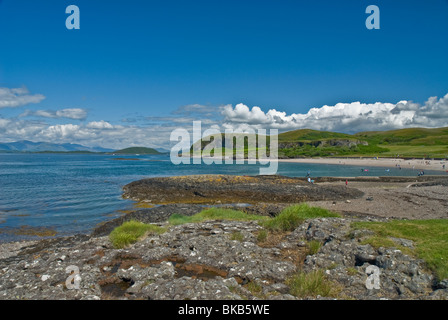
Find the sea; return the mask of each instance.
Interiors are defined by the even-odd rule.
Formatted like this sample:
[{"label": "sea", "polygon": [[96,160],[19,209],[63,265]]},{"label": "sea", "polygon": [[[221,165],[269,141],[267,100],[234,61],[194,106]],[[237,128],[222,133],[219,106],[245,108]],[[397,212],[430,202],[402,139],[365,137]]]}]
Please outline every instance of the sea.
[{"label": "sea", "polygon": [[[259,175],[260,164],[182,164],[176,165],[171,162],[168,154],[154,155],[122,155],[118,156],[102,154],[5,153],[0,155],[0,242],[24,240],[32,240],[44,237],[65,236],[77,234],[88,234],[99,224],[118,217],[135,208],[136,202],[122,198],[122,187],[131,182],[145,178],[203,174]],[[410,169],[386,168],[377,167],[363,168],[357,166],[293,163],[279,162],[277,174],[294,177],[305,177],[309,171],[312,177],[326,176],[341,177],[370,176],[416,176],[419,171]],[[438,172],[425,171],[426,174],[441,174]],[[364,171],[359,169],[369,169]]]}]

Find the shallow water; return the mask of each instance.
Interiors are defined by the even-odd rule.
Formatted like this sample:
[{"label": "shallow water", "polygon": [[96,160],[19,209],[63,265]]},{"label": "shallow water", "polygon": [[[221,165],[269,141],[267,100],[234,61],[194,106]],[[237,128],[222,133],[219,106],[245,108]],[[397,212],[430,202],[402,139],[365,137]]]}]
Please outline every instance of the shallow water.
[{"label": "shallow water", "polygon": [[[133,201],[121,199],[123,185],[146,177],[207,174],[258,175],[260,165],[204,165],[172,165],[168,155],[126,156],[119,155],[120,158],[137,158],[141,160],[113,160],[119,156],[90,154],[0,154],[0,241],[30,239],[30,233],[20,234],[19,226],[27,226],[28,231],[35,226],[40,234],[46,234],[45,227],[49,233],[56,231],[58,235],[69,235],[79,233],[88,233],[99,223],[118,217],[125,211],[133,208]],[[321,176],[407,176],[417,176],[417,170],[391,168],[389,173],[383,168],[370,167],[368,172],[361,172],[361,168],[357,166],[285,163],[279,162],[278,174],[299,177],[304,177],[310,169],[312,177]],[[440,173],[427,171],[427,175]]]}]

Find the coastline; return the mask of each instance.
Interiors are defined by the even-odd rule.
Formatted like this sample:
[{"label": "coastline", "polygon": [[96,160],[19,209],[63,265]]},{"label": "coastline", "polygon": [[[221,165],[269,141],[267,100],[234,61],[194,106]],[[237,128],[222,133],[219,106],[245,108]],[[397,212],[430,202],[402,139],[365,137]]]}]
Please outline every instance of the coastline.
[{"label": "coastline", "polygon": [[[295,158],[293,159],[278,159],[279,162],[300,163],[326,164],[343,165],[351,165],[369,167],[369,166],[378,167],[385,167],[396,168],[397,165],[404,169],[427,170],[431,170],[444,172],[448,172],[448,161],[440,160],[435,160],[413,159],[409,160],[392,158],[379,158],[375,159],[371,158]],[[445,168],[442,167],[445,163]]]},{"label": "coastline", "polygon": [[[447,206],[448,178],[426,176],[410,182],[408,178],[389,181],[372,182],[355,179],[346,184],[340,181],[325,181],[309,184],[301,178],[202,175],[143,179],[130,183],[123,188],[124,194],[137,201],[155,204],[153,208],[140,208],[121,217],[97,227],[92,234],[31,241],[0,243],[0,300],[18,299],[121,300],[147,299],[154,300],[253,300],[299,300],[304,298],[294,290],[291,280],[301,272],[311,276],[324,270],[337,290],[332,297],[338,300],[352,299],[361,300],[379,299],[440,300],[448,298],[447,279],[439,277],[418,258],[396,249],[405,247],[412,251],[419,243],[406,237],[390,238],[384,247],[377,248],[363,242],[369,240],[374,233],[362,227],[353,229],[353,223],[360,223],[438,219],[442,223],[448,217]],[[188,216],[201,212],[205,204],[273,218],[302,198],[305,195],[311,206],[327,209],[339,215],[334,217],[317,216],[302,221],[292,229],[272,233],[266,226],[250,220],[214,219],[176,225],[168,221],[171,215],[177,213]],[[115,227],[131,220],[166,228],[162,234],[149,234],[123,249],[115,247],[108,236]],[[369,265],[376,265],[381,269],[382,283],[381,289],[373,292],[365,285]],[[66,269],[74,267],[79,271],[81,279],[79,288],[68,287]],[[223,200],[235,200],[235,188],[242,197],[232,208]],[[309,292],[305,299],[317,300],[329,298]],[[237,205],[255,198],[258,200],[251,206]],[[175,203],[168,205],[163,197],[168,194]],[[319,243],[317,250],[311,251],[311,243]],[[172,199],[174,189],[178,193],[179,199]],[[227,194],[232,198],[215,201]],[[278,197],[279,192],[290,196],[284,198]]]}]

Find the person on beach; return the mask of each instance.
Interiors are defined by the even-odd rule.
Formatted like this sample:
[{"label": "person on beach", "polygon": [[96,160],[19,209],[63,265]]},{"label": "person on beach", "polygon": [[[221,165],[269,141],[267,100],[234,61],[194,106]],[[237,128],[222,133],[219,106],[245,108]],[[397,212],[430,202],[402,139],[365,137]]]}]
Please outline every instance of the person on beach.
[{"label": "person on beach", "polygon": [[346,179],[345,183],[346,189],[348,185],[348,179]]}]

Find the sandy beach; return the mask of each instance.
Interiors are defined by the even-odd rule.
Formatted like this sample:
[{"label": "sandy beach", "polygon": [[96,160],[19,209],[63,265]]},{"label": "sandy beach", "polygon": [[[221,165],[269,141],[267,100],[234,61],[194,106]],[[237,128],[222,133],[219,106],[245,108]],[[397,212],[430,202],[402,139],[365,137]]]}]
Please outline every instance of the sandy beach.
[{"label": "sandy beach", "polygon": [[444,172],[448,172],[448,161],[444,160],[435,160],[413,159],[411,160],[387,158],[316,158],[307,158],[299,159],[279,159],[278,162],[306,163],[325,164],[348,165],[362,166],[367,168],[370,166],[395,168],[396,166],[400,166],[405,169],[426,170],[432,170]]},{"label": "sandy beach", "polygon": [[[436,184],[432,185],[419,182],[372,182],[350,181],[347,187],[356,189],[363,192],[365,196],[347,201],[314,201],[309,204],[345,214],[364,214],[387,218],[410,219],[448,219],[448,188],[442,184]],[[344,182],[330,182],[328,183],[319,183],[322,185],[343,186]]]}]

